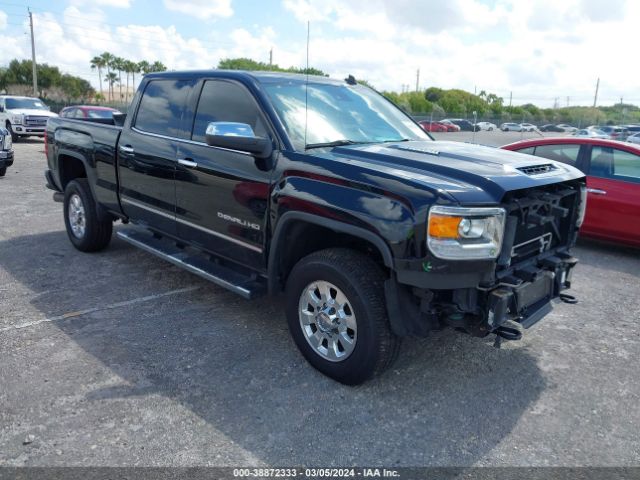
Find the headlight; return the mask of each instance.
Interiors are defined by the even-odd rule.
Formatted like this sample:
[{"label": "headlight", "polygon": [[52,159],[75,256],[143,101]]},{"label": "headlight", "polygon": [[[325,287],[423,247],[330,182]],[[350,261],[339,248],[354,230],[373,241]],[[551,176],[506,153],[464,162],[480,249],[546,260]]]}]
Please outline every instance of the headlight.
[{"label": "headlight", "polygon": [[4,138],[4,149],[8,151],[10,151],[12,148],[12,138],[10,134],[8,133],[7,133]]},{"label": "headlight", "polygon": [[438,258],[455,260],[478,259],[494,259],[499,256],[503,238],[506,212],[503,208],[495,207],[487,208],[483,207],[473,208],[435,206],[430,209],[427,236],[427,241],[430,251]]},{"label": "headlight", "polygon": [[587,190],[585,185],[580,185],[580,203],[578,207],[578,214],[576,222],[576,226],[580,228],[584,220],[586,211],[587,195]]},{"label": "headlight", "polygon": [[10,121],[14,124],[21,125],[23,122],[23,116],[21,115],[12,115],[12,120]]}]

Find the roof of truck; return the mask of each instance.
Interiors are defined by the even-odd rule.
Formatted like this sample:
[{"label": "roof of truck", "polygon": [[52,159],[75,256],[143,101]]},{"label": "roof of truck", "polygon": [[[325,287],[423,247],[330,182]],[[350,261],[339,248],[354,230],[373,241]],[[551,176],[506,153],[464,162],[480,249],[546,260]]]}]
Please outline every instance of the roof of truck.
[{"label": "roof of truck", "polygon": [[304,83],[308,80],[311,83],[344,84],[347,81],[316,75],[310,75],[290,73],[262,71],[226,70],[213,69],[209,70],[195,70],[156,72],[150,73],[145,75],[145,79],[162,78],[190,78],[213,77],[218,77],[251,80],[261,83],[270,83],[283,81]]}]

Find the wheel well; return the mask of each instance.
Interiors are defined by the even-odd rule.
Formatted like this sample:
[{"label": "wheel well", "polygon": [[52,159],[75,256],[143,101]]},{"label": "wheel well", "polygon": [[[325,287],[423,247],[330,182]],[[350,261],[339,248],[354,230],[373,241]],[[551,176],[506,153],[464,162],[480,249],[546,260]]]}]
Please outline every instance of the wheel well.
[{"label": "wheel well", "polygon": [[276,283],[274,287],[279,290],[283,289],[289,274],[296,263],[304,257],[316,251],[336,247],[350,248],[365,253],[383,268],[386,268],[382,253],[373,243],[361,237],[304,221],[293,221],[286,225],[286,230],[281,233],[277,240],[277,244],[271,246],[277,249],[275,260],[275,277]]},{"label": "wheel well", "polygon": [[60,174],[60,182],[61,180],[63,191],[69,182],[77,178],[86,178],[87,175],[85,167],[82,161],[74,157],[63,155],[59,156]]}]

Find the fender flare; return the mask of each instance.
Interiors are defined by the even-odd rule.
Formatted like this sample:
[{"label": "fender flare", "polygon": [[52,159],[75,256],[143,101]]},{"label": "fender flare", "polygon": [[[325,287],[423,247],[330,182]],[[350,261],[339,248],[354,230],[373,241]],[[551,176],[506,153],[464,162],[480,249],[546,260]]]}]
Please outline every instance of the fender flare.
[{"label": "fender flare", "polygon": [[353,225],[303,212],[293,211],[287,211],[279,219],[272,239],[268,259],[268,285],[269,293],[273,294],[277,292],[277,283],[278,279],[277,264],[277,256],[282,246],[283,233],[291,222],[299,221],[316,225],[334,230],[338,232],[345,233],[360,238],[369,242],[379,250],[385,266],[393,270],[394,266],[393,257],[390,248],[382,238],[371,231]]}]

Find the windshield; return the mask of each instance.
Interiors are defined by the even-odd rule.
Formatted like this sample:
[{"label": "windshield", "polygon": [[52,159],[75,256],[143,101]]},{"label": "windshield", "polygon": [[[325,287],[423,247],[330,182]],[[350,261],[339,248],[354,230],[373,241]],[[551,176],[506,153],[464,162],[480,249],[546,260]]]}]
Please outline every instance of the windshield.
[{"label": "windshield", "polygon": [[48,110],[48,108],[41,100],[33,98],[7,98],[5,101],[5,109],[31,109]]},{"label": "windshield", "polygon": [[[430,140],[429,136],[405,114],[383,97],[367,87],[335,84],[308,83],[307,100],[308,109],[305,113],[305,85],[302,81],[288,83],[266,83],[265,87],[277,113],[283,123],[296,150],[303,151],[306,146],[317,146],[329,143],[375,143],[388,141],[417,140]],[[307,124],[305,146],[305,120]]]}]

